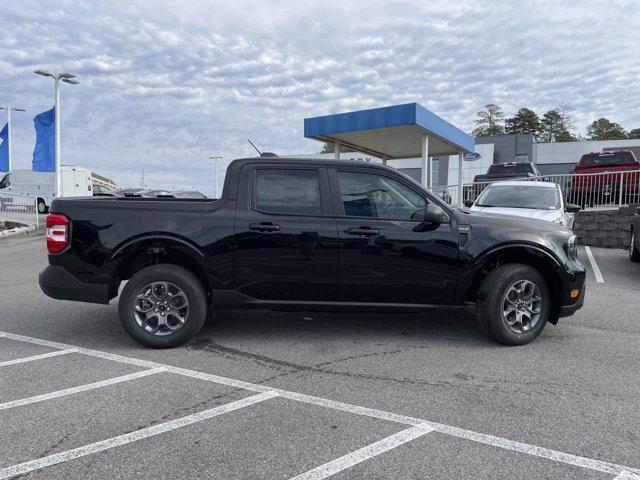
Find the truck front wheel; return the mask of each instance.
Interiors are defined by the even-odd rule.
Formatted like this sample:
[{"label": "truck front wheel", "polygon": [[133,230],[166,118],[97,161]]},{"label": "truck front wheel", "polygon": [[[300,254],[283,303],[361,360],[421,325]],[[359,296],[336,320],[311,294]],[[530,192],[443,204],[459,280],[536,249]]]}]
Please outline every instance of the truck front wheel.
[{"label": "truck front wheel", "polygon": [[158,264],[146,268],[136,273],[125,286],[119,300],[119,316],[125,330],[139,343],[152,348],[170,348],[183,344],[201,329],[207,315],[208,306],[205,291],[199,279],[191,272],[177,265],[167,264]]},{"label": "truck front wheel", "polygon": [[493,340],[506,345],[523,345],[529,343],[535,339],[543,329],[549,316],[551,299],[548,287],[542,275],[536,270],[528,265],[518,264],[505,264],[491,271],[486,277],[479,290],[477,300],[477,319],[481,327]]}]

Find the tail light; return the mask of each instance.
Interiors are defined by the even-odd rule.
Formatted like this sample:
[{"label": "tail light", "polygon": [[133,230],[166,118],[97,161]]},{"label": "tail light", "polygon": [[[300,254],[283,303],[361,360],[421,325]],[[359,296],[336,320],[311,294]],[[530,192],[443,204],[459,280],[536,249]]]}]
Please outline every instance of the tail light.
[{"label": "tail light", "polygon": [[50,254],[55,254],[60,252],[66,248],[69,244],[69,238],[70,222],[69,218],[61,214],[48,214],[46,221],[46,235],[47,249]]}]

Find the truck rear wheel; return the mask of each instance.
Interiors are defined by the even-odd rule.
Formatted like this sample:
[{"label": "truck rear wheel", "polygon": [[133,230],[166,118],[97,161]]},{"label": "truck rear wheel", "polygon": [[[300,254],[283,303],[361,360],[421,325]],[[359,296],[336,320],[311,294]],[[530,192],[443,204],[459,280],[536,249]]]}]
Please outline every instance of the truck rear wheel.
[{"label": "truck rear wheel", "polygon": [[477,302],[477,319],[481,327],[493,340],[506,345],[523,345],[529,343],[535,339],[543,329],[549,316],[551,299],[548,287],[542,275],[536,270],[528,265],[518,264],[506,264],[499,267],[490,272],[482,284],[478,293]]},{"label": "truck rear wheel", "polygon": [[171,348],[182,344],[198,332],[203,326],[208,310],[207,300],[204,288],[198,278],[191,272],[177,265],[169,264],[159,264],[145,268],[134,275],[125,286],[119,300],[119,316],[125,330],[139,343],[152,348]]}]

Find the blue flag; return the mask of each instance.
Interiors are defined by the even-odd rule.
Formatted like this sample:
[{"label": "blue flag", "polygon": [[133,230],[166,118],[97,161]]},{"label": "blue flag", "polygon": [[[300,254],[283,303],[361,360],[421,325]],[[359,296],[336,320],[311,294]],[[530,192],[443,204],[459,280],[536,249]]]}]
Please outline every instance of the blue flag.
[{"label": "blue flag", "polygon": [[8,123],[0,131],[0,172],[7,172],[9,169],[9,153],[8,148],[9,144],[8,133]]},{"label": "blue flag", "polygon": [[34,123],[36,134],[36,144],[33,152],[32,171],[49,172],[55,172],[55,107],[50,110],[39,114],[34,117]]}]

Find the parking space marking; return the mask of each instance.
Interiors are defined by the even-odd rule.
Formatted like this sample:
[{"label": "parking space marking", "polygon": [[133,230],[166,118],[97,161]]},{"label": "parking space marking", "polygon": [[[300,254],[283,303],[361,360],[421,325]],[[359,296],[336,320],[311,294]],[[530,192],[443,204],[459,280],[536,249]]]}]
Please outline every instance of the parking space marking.
[{"label": "parking space marking", "polygon": [[589,246],[585,246],[585,250],[586,252],[595,277],[597,282],[600,283],[604,283],[604,280],[600,270],[596,262],[593,254],[590,247]]},{"label": "parking space marking", "polygon": [[0,470],[0,479],[4,479],[75,459],[127,444],[183,427],[258,403],[279,396],[274,392],[265,392],[190,415],[145,428],[129,433],[66,451],[8,467]]},{"label": "parking space marking", "polygon": [[381,440],[315,468],[309,471],[292,478],[292,480],[319,480],[324,479],[364,461],[424,435],[435,430],[428,425],[424,425],[420,424],[387,437]]},{"label": "parking space marking", "polygon": [[33,356],[20,358],[8,361],[0,362],[0,367],[19,364],[43,359],[51,357],[73,353],[78,353],[78,348],[67,348],[65,349],[46,353]]},{"label": "parking space marking", "polygon": [[35,403],[61,397],[121,383],[163,372],[167,372],[167,368],[162,367],[146,370],[144,370],[130,374],[87,384],[35,396],[12,401],[0,404],[0,411],[16,407]]},{"label": "parking space marking", "polygon": [[640,480],[640,475],[637,475],[633,473],[627,471],[623,471],[617,476],[612,480]]},{"label": "parking space marking", "polygon": [[571,454],[460,428],[428,421],[414,417],[367,408],[327,399],[279,389],[205,373],[101,351],[72,346],[65,344],[11,333],[3,332],[8,338],[53,348],[66,349],[75,348],[79,353],[124,363],[152,368],[165,367],[169,372],[257,392],[267,393],[271,392],[285,398],[380,419],[393,421],[413,426],[424,425],[444,434],[500,448],[543,458],[570,465],[614,475],[618,475],[625,471],[640,476],[640,469],[630,467]]}]

